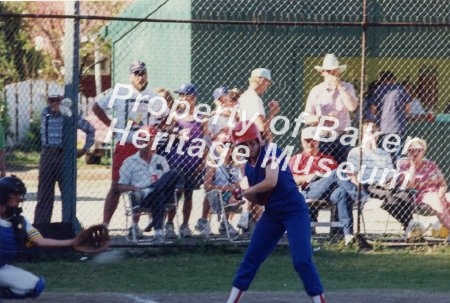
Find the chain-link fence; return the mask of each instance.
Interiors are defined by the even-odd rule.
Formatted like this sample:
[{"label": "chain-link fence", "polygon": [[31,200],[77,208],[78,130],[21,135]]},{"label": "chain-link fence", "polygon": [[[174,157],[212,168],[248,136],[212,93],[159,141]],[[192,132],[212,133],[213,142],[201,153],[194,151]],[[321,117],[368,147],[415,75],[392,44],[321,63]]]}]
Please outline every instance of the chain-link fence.
[{"label": "chain-link fence", "polygon": [[[412,238],[445,236],[447,232],[440,225],[450,227],[450,197],[445,194],[450,177],[448,142],[450,121],[449,86],[449,7],[447,1],[392,0],[352,1],[342,3],[326,1],[157,0],[151,1],[126,1],[115,4],[91,1],[80,3],[80,14],[65,16],[64,5],[1,3],[0,21],[4,27],[0,52],[3,126],[6,130],[7,172],[20,176],[29,188],[24,210],[29,219],[36,221],[35,210],[45,184],[37,166],[48,146],[58,150],[64,146],[41,141],[49,124],[42,112],[49,95],[62,94],[64,73],[64,21],[80,21],[79,42],[80,82],[78,111],[96,129],[95,142],[86,155],[77,161],[76,182],[76,216],[83,226],[106,221],[114,233],[127,236],[132,225],[132,204],[126,192],[137,188],[123,186],[111,189],[111,170],[116,173],[115,179],[137,187],[149,186],[141,164],[125,173],[129,179],[119,179],[118,170],[112,166],[112,154],[134,154],[138,149],[114,150],[116,142],[106,140],[108,129],[102,116],[103,109],[125,127],[125,121],[135,121],[130,130],[162,121],[147,114],[147,103],[143,102],[143,109],[133,110],[137,92],[114,102],[116,112],[106,111],[108,101],[118,84],[140,86],[144,81],[139,64],[130,69],[130,63],[138,60],[146,63],[147,93],[156,92],[170,101],[169,97],[216,107],[212,92],[219,87],[237,88],[240,94],[247,94],[251,71],[263,67],[271,71],[271,84],[267,91],[252,85],[262,98],[268,121],[270,115],[269,100],[277,100],[281,107],[272,129],[273,142],[291,154],[290,166],[298,186],[309,202],[313,236],[319,239],[333,240],[359,233],[371,239],[403,241],[412,234]],[[230,238],[244,242],[252,230],[239,228],[240,215],[218,216],[222,223],[207,208],[211,204],[213,213],[221,212],[220,204],[228,201],[229,195],[204,194],[215,187],[227,184],[226,174],[219,169],[211,171],[200,161],[179,157],[176,152],[179,142],[178,134],[172,148],[167,148],[176,129],[190,129],[192,139],[206,135],[215,138],[216,129],[210,128],[208,134],[201,133],[200,126],[182,118],[176,125],[159,127],[160,133],[167,133],[167,140],[161,139],[157,150],[171,168],[184,177],[184,182],[164,182],[163,207],[177,236],[193,234],[194,241],[212,231],[211,240]],[[150,243],[161,227],[159,210],[145,208],[153,214],[153,226],[145,216],[139,222],[140,229],[151,230],[140,243]],[[229,208],[239,212],[251,212],[250,221],[257,220],[264,208],[246,204]],[[61,210],[63,204],[58,194],[50,215],[52,223],[64,220]],[[149,165],[147,173],[160,180],[166,168]],[[51,172],[49,180],[55,177],[56,157],[53,150],[46,167]],[[80,150],[89,138],[89,132],[78,131],[77,145]],[[320,139],[308,137],[308,130],[301,132],[308,125],[317,126]],[[54,194],[48,185],[45,190],[50,206]],[[236,92],[232,91],[225,99],[233,106]],[[377,186],[388,180],[391,187]],[[319,161],[327,158],[332,160],[326,165]],[[181,85],[188,82],[193,83],[195,88]],[[102,105],[91,110],[96,100]],[[326,172],[329,176],[315,177]],[[234,235],[235,228],[241,236]]]}]

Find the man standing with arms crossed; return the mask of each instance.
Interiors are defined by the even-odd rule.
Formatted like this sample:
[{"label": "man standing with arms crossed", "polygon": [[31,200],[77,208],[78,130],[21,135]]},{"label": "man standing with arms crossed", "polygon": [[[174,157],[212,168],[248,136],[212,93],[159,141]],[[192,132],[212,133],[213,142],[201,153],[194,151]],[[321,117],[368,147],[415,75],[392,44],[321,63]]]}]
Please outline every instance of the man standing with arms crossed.
[{"label": "man standing with arms crossed", "polygon": [[[96,116],[107,126],[111,127],[111,120],[105,112],[110,109],[114,110],[117,122],[114,128],[121,129],[125,129],[128,121],[132,121],[131,129],[126,139],[125,144],[119,144],[122,137],[122,133],[116,131],[115,138],[117,141],[112,162],[112,179],[111,186],[105,200],[103,216],[103,223],[108,226],[119,202],[120,193],[118,189],[118,182],[120,178],[119,170],[126,158],[138,152],[138,148],[132,143],[132,139],[135,132],[143,127],[148,127],[150,116],[148,109],[148,100],[158,96],[147,87],[148,82],[146,66],[144,62],[136,61],[131,64],[129,70],[130,81],[133,88],[133,92],[131,97],[125,100],[113,100],[113,107],[108,107],[111,98],[113,94],[113,89],[102,98],[95,103],[92,109]],[[139,100],[139,105],[134,109],[137,95],[147,96],[143,100]]]}]

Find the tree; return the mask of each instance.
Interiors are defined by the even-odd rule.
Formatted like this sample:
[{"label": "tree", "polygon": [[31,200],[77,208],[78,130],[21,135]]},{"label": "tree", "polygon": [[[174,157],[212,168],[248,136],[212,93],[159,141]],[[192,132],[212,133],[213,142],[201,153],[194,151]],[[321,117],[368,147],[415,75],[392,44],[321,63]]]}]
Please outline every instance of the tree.
[{"label": "tree", "polygon": [[[30,78],[35,78],[38,74],[39,69],[42,65],[43,56],[40,52],[35,50],[24,27],[23,19],[17,18],[2,18],[0,21],[0,49],[0,87],[2,88],[8,84],[24,80]],[[0,13],[16,13],[20,11],[20,3],[10,3],[0,2]]]}]

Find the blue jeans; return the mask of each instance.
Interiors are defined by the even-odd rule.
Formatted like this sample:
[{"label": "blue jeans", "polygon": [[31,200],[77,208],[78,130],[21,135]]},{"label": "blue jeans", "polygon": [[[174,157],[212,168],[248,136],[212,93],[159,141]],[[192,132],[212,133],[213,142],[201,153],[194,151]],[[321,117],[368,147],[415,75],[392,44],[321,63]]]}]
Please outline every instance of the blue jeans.
[{"label": "blue jeans", "polygon": [[336,140],[329,142],[320,142],[319,147],[319,149],[321,152],[329,155],[335,159],[338,164],[340,164],[346,161],[349,153],[353,146],[349,145],[345,145],[341,144],[340,139],[340,137],[337,137]]},{"label": "blue jeans", "polygon": [[[306,199],[326,200],[336,205],[337,208],[339,221],[342,225],[344,234],[353,234],[353,201],[356,201],[357,197],[357,187],[352,183],[350,181],[342,180],[337,176],[336,170],[331,172],[330,176],[325,177],[313,182],[305,189],[304,194]],[[361,195],[362,201],[366,201],[368,197],[368,192],[361,191]]]}]

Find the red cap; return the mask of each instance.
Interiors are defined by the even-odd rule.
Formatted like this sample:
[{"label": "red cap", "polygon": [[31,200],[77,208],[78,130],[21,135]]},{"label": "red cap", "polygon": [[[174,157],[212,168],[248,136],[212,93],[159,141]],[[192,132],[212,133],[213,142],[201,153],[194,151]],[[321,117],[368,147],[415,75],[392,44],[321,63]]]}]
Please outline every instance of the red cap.
[{"label": "red cap", "polygon": [[232,131],[232,138],[235,145],[237,145],[256,139],[260,142],[262,142],[259,130],[256,124],[250,121],[245,121],[245,126],[246,124],[247,130],[242,134],[237,135],[243,130],[244,126],[244,122],[240,121],[236,125]]}]

